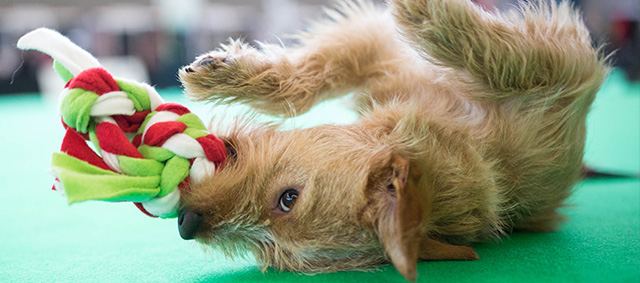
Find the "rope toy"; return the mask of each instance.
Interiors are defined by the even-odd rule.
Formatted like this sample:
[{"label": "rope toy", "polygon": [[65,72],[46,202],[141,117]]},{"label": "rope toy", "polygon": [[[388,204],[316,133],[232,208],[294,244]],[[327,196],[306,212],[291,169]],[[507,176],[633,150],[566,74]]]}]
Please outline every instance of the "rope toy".
[{"label": "rope toy", "polygon": [[[21,37],[17,44],[18,48],[25,50],[32,49],[46,53],[54,59],[54,69],[66,83],[59,100],[59,108],[66,131],[60,153],[53,153],[51,171],[55,178],[53,189],[65,194],[69,204],[90,200],[117,201],[131,201],[144,213],[152,217],[177,218],[180,204],[180,194],[188,189],[190,184],[196,184],[223,166],[227,156],[224,143],[208,131],[200,119],[181,104],[164,102],[155,89],[147,84],[112,77],[93,56],[56,31],[41,27]],[[87,141],[91,142],[95,150],[90,147]]]}]

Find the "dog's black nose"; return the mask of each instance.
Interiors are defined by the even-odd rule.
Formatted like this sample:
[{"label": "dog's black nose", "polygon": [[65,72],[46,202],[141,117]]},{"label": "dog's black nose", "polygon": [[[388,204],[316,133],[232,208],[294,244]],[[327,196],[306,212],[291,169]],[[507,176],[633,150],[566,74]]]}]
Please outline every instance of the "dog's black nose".
[{"label": "dog's black nose", "polygon": [[189,209],[185,208],[180,211],[178,218],[178,227],[180,236],[185,240],[190,240],[195,238],[195,235],[199,229],[202,222],[202,215],[199,213]]}]

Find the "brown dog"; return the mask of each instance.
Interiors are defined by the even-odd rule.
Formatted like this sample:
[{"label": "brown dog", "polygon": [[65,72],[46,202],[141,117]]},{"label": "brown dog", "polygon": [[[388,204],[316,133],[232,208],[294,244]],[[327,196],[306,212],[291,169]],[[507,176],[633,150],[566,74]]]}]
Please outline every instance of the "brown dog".
[{"label": "brown dog", "polygon": [[300,46],[289,48],[263,44],[260,51],[238,41],[204,55],[179,72],[187,92],[197,100],[245,103],[264,113],[292,116],[309,110],[315,103],[355,91],[362,117],[359,122],[345,126],[326,125],[302,130],[280,131],[276,127],[242,122],[220,135],[228,145],[232,159],[205,183],[194,187],[185,195],[181,220],[183,237],[220,248],[231,256],[249,250],[266,266],[296,271],[319,272],[368,268],[390,261],[407,280],[415,280],[417,260],[473,260],[479,257],[468,244],[495,238],[515,230],[552,231],[563,217],[557,213],[580,175],[585,135],[585,115],[609,68],[599,49],[591,46],[589,34],[577,13],[566,3],[521,4],[518,13],[489,14],[468,0],[398,0],[389,2],[390,11],[378,11],[372,4],[347,2],[300,37]]}]

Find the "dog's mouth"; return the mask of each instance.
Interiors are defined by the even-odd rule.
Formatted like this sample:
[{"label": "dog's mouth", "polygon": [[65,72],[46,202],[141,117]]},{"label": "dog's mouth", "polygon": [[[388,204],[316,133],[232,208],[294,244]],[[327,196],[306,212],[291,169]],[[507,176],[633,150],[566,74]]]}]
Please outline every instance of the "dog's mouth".
[{"label": "dog's mouth", "polygon": [[234,143],[230,140],[226,139],[222,139],[222,140],[224,143],[227,153],[227,163],[234,162],[236,161],[237,155],[237,148]]},{"label": "dog's mouth", "polygon": [[[197,211],[185,207],[180,210],[178,218],[178,227],[179,233],[182,239],[187,240],[191,240],[195,239],[195,234],[199,231],[203,221],[203,217],[201,213]],[[236,161],[237,156],[237,150],[235,144],[231,140],[227,139],[222,139],[227,152],[227,160],[225,161],[225,165]]]}]

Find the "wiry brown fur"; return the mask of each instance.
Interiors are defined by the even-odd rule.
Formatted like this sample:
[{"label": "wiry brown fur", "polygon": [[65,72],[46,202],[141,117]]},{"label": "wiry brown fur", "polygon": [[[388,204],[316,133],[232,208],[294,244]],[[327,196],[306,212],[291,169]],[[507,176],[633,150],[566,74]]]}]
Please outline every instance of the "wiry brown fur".
[{"label": "wiry brown fur", "polygon": [[[237,156],[205,182],[192,188],[183,205],[204,214],[205,223],[196,236],[200,242],[220,247],[230,255],[249,249],[265,264],[280,269],[313,272],[361,269],[391,261],[408,280],[416,279],[415,260],[477,259],[476,253],[465,245],[498,237],[513,230],[548,231],[555,229],[562,218],[557,212],[580,176],[587,111],[608,70],[604,56],[590,44],[589,34],[577,13],[566,3],[521,4],[519,12],[507,14],[488,13],[466,0],[390,0],[390,11],[380,11],[364,1],[345,2],[300,37],[301,45],[289,48],[261,43],[261,51],[237,40],[203,56],[179,72],[187,93],[197,100],[247,103],[263,113],[292,116],[309,110],[316,102],[356,91],[362,117],[359,122],[344,126],[327,125],[303,130],[281,131],[274,126],[261,126],[243,122],[219,135],[237,150]],[[278,198],[286,188],[297,188],[301,194],[293,210],[287,213],[278,209]],[[215,59],[213,63],[199,65],[204,59]]]}]

